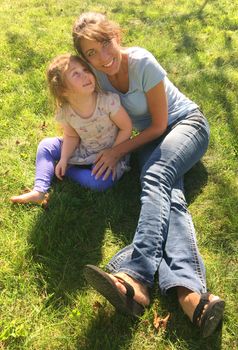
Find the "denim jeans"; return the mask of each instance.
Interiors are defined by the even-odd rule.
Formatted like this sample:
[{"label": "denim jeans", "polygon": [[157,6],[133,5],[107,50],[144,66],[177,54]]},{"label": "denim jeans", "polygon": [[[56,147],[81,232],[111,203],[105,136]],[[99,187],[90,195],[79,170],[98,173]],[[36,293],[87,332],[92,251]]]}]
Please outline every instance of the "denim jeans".
[{"label": "denim jeans", "polygon": [[195,292],[202,293],[206,291],[205,268],[197,247],[194,226],[185,201],[183,183],[183,176],[194,164],[198,162],[207,149],[209,141],[209,127],[205,118],[199,110],[195,110],[174,123],[161,138],[146,145],[139,150],[139,161],[141,168],[141,209],[138,224],[132,244],[119,251],[112,259],[106,267],[111,273],[124,272],[151,288],[154,283],[155,274],[158,273],[159,286],[163,295],[172,287],[183,286]]}]

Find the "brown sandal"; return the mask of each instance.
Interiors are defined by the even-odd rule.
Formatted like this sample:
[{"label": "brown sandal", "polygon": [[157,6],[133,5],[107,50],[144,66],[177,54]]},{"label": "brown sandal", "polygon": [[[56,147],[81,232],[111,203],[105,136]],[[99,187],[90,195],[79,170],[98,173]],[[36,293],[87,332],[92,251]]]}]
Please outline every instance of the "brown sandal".
[{"label": "brown sandal", "polygon": [[124,314],[133,316],[137,317],[142,315],[144,311],[144,307],[133,299],[135,293],[133,287],[129,283],[125,281],[120,277],[116,276],[117,279],[125,286],[126,290],[126,294],[121,294],[113,281],[109,276],[109,275],[99,268],[95,266],[91,265],[86,265],[84,269],[84,274],[87,281],[92,286],[102,295],[120,312]]},{"label": "brown sandal", "polygon": [[[220,298],[213,301],[209,301],[209,297],[212,293],[203,293],[201,296],[199,303],[196,308],[193,315],[193,324],[194,324],[200,328],[203,339],[211,335],[215,330],[221,321],[223,317],[225,302],[221,299]],[[207,306],[205,310],[204,309],[207,304]]]}]

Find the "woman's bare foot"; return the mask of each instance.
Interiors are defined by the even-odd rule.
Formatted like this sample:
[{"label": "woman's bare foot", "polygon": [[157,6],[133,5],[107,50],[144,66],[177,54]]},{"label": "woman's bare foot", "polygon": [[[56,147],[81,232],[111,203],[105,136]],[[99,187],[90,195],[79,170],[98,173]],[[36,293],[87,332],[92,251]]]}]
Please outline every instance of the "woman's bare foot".
[{"label": "woman's bare foot", "polygon": [[149,305],[150,301],[148,290],[148,288],[130,276],[125,273],[118,273],[115,275],[108,274],[109,276],[114,282],[120,293],[125,294],[126,294],[126,288],[123,284],[118,278],[117,280],[117,276],[121,278],[131,285],[133,288],[135,293],[134,300],[138,302],[141,305],[145,306]]},{"label": "woman's bare foot", "polygon": [[[179,302],[184,312],[189,318],[192,322],[193,318],[194,312],[196,308],[199,303],[201,296],[197,293],[190,290],[184,287],[179,287],[178,286],[177,291]],[[209,297],[209,302],[214,301],[219,299],[219,297],[212,294],[210,294]],[[205,305],[203,311],[204,313],[208,305]]]},{"label": "woman's bare foot", "polygon": [[33,190],[29,192],[18,196],[14,196],[9,199],[14,203],[24,204],[29,203],[36,203],[41,204],[44,200],[46,196],[46,194],[44,193]]}]

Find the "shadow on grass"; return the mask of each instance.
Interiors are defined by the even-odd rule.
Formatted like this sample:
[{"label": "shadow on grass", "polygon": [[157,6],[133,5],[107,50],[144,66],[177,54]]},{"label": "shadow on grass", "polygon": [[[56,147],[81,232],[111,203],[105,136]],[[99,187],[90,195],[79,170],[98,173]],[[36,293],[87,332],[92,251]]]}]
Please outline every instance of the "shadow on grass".
[{"label": "shadow on grass", "polygon": [[208,175],[207,170],[202,161],[199,161],[196,165],[185,174],[184,178],[185,194],[188,205],[192,204],[193,202],[196,198],[203,190],[203,189],[206,185],[208,180]]},{"label": "shadow on grass", "polygon": [[169,341],[169,342],[174,344],[178,339],[182,339],[186,344],[186,349],[191,350],[199,350],[203,349],[208,350],[220,350],[222,341],[222,324],[219,325],[217,329],[213,334],[213,335],[205,339],[201,338],[200,332],[198,328],[192,324],[186,315],[184,314],[177,301],[176,292],[175,290],[171,290],[167,297],[160,296],[160,308],[167,310],[170,314],[170,319],[168,323],[168,327],[165,334],[165,340]]},{"label": "shadow on grass", "polygon": [[[140,193],[139,174],[136,166],[132,171],[125,175],[121,181],[112,189],[102,193],[94,192],[81,188],[77,185],[67,181],[54,183],[48,208],[40,213],[29,238],[32,249],[32,256],[39,270],[38,277],[39,288],[45,289],[48,295],[52,294],[49,303],[56,308],[71,303],[73,298],[87,286],[83,274],[83,266],[89,264],[100,265],[103,259],[104,241],[108,243],[107,230],[114,234],[109,237],[110,244],[117,243],[122,247],[131,243],[137,223],[140,208],[139,197]],[[95,318],[93,318],[83,338],[87,345],[86,349],[118,349],[131,340],[131,329],[133,330],[136,323],[129,318],[117,314],[109,316],[102,309]],[[186,177],[187,186],[190,194],[189,202],[193,201],[206,182],[207,174],[203,165],[199,162]],[[79,348],[82,340],[78,338]],[[196,182],[194,179],[196,172]]]},{"label": "shadow on grass", "polygon": [[84,280],[82,272],[84,266],[89,263],[99,265],[103,258],[103,248],[108,230],[111,236],[109,240],[115,241],[122,247],[130,243],[133,237],[139,214],[139,182],[136,171],[131,171],[113,188],[103,193],[99,193],[84,189],[68,181],[58,182],[54,185],[47,210],[42,210],[34,226],[29,239],[32,246],[32,256],[39,266],[40,272],[42,279],[39,283],[44,285],[46,281],[48,293],[54,293],[54,298],[65,298],[66,293],[73,293],[81,289],[84,284]]},{"label": "shadow on grass", "polygon": [[102,308],[98,313],[96,317],[92,320],[90,326],[89,326],[84,340],[78,339],[77,349],[92,350],[113,350],[126,349],[130,348],[131,341],[134,330],[138,323],[139,322],[130,317],[123,316],[116,312],[112,315],[108,315]]}]

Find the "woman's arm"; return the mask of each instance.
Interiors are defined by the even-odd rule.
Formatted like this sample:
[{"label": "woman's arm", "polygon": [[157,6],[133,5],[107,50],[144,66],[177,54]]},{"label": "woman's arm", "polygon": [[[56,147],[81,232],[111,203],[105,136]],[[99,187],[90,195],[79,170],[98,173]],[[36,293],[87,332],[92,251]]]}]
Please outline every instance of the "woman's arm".
[{"label": "woman's arm", "polygon": [[63,142],[61,152],[61,157],[55,168],[55,175],[61,180],[62,180],[64,175],[65,175],[66,170],[68,161],[70,157],[71,156],[78,145],[80,141],[80,137],[79,136],[73,128],[67,125],[63,125]]},{"label": "woman's arm", "polygon": [[[112,117],[111,115],[111,119],[119,129],[117,136],[112,147],[113,148],[116,146],[129,139],[132,133],[132,123],[130,118],[128,114],[125,109],[121,106],[117,112]],[[104,179],[106,179],[110,174],[112,171],[112,175],[113,179],[115,178],[116,174],[116,164],[115,162],[114,166],[108,167],[104,175]],[[96,167],[98,162],[104,154],[105,154],[106,150],[102,150],[97,156],[95,160]]]},{"label": "woman's arm", "polygon": [[120,144],[116,145],[112,148],[108,150],[103,151],[94,168],[92,173],[96,174],[96,178],[100,177],[102,173],[104,173],[107,168],[112,169],[121,157],[147,143],[156,139],[164,133],[167,128],[168,122],[168,109],[167,98],[165,90],[163,81],[162,81],[147,92],[146,95],[148,106],[151,116],[151,125],[147,128],[131,139],[125,141]]},{"label": "woman's arm", "polygon": [[114,147],[129,139],[132,133],[132,123],[130,118],[128,114],[125,109],[121,106],[117,112],[117,113],[112,116],[111,115],[111,119],[119,129],[116,139],[112,147]]}]

